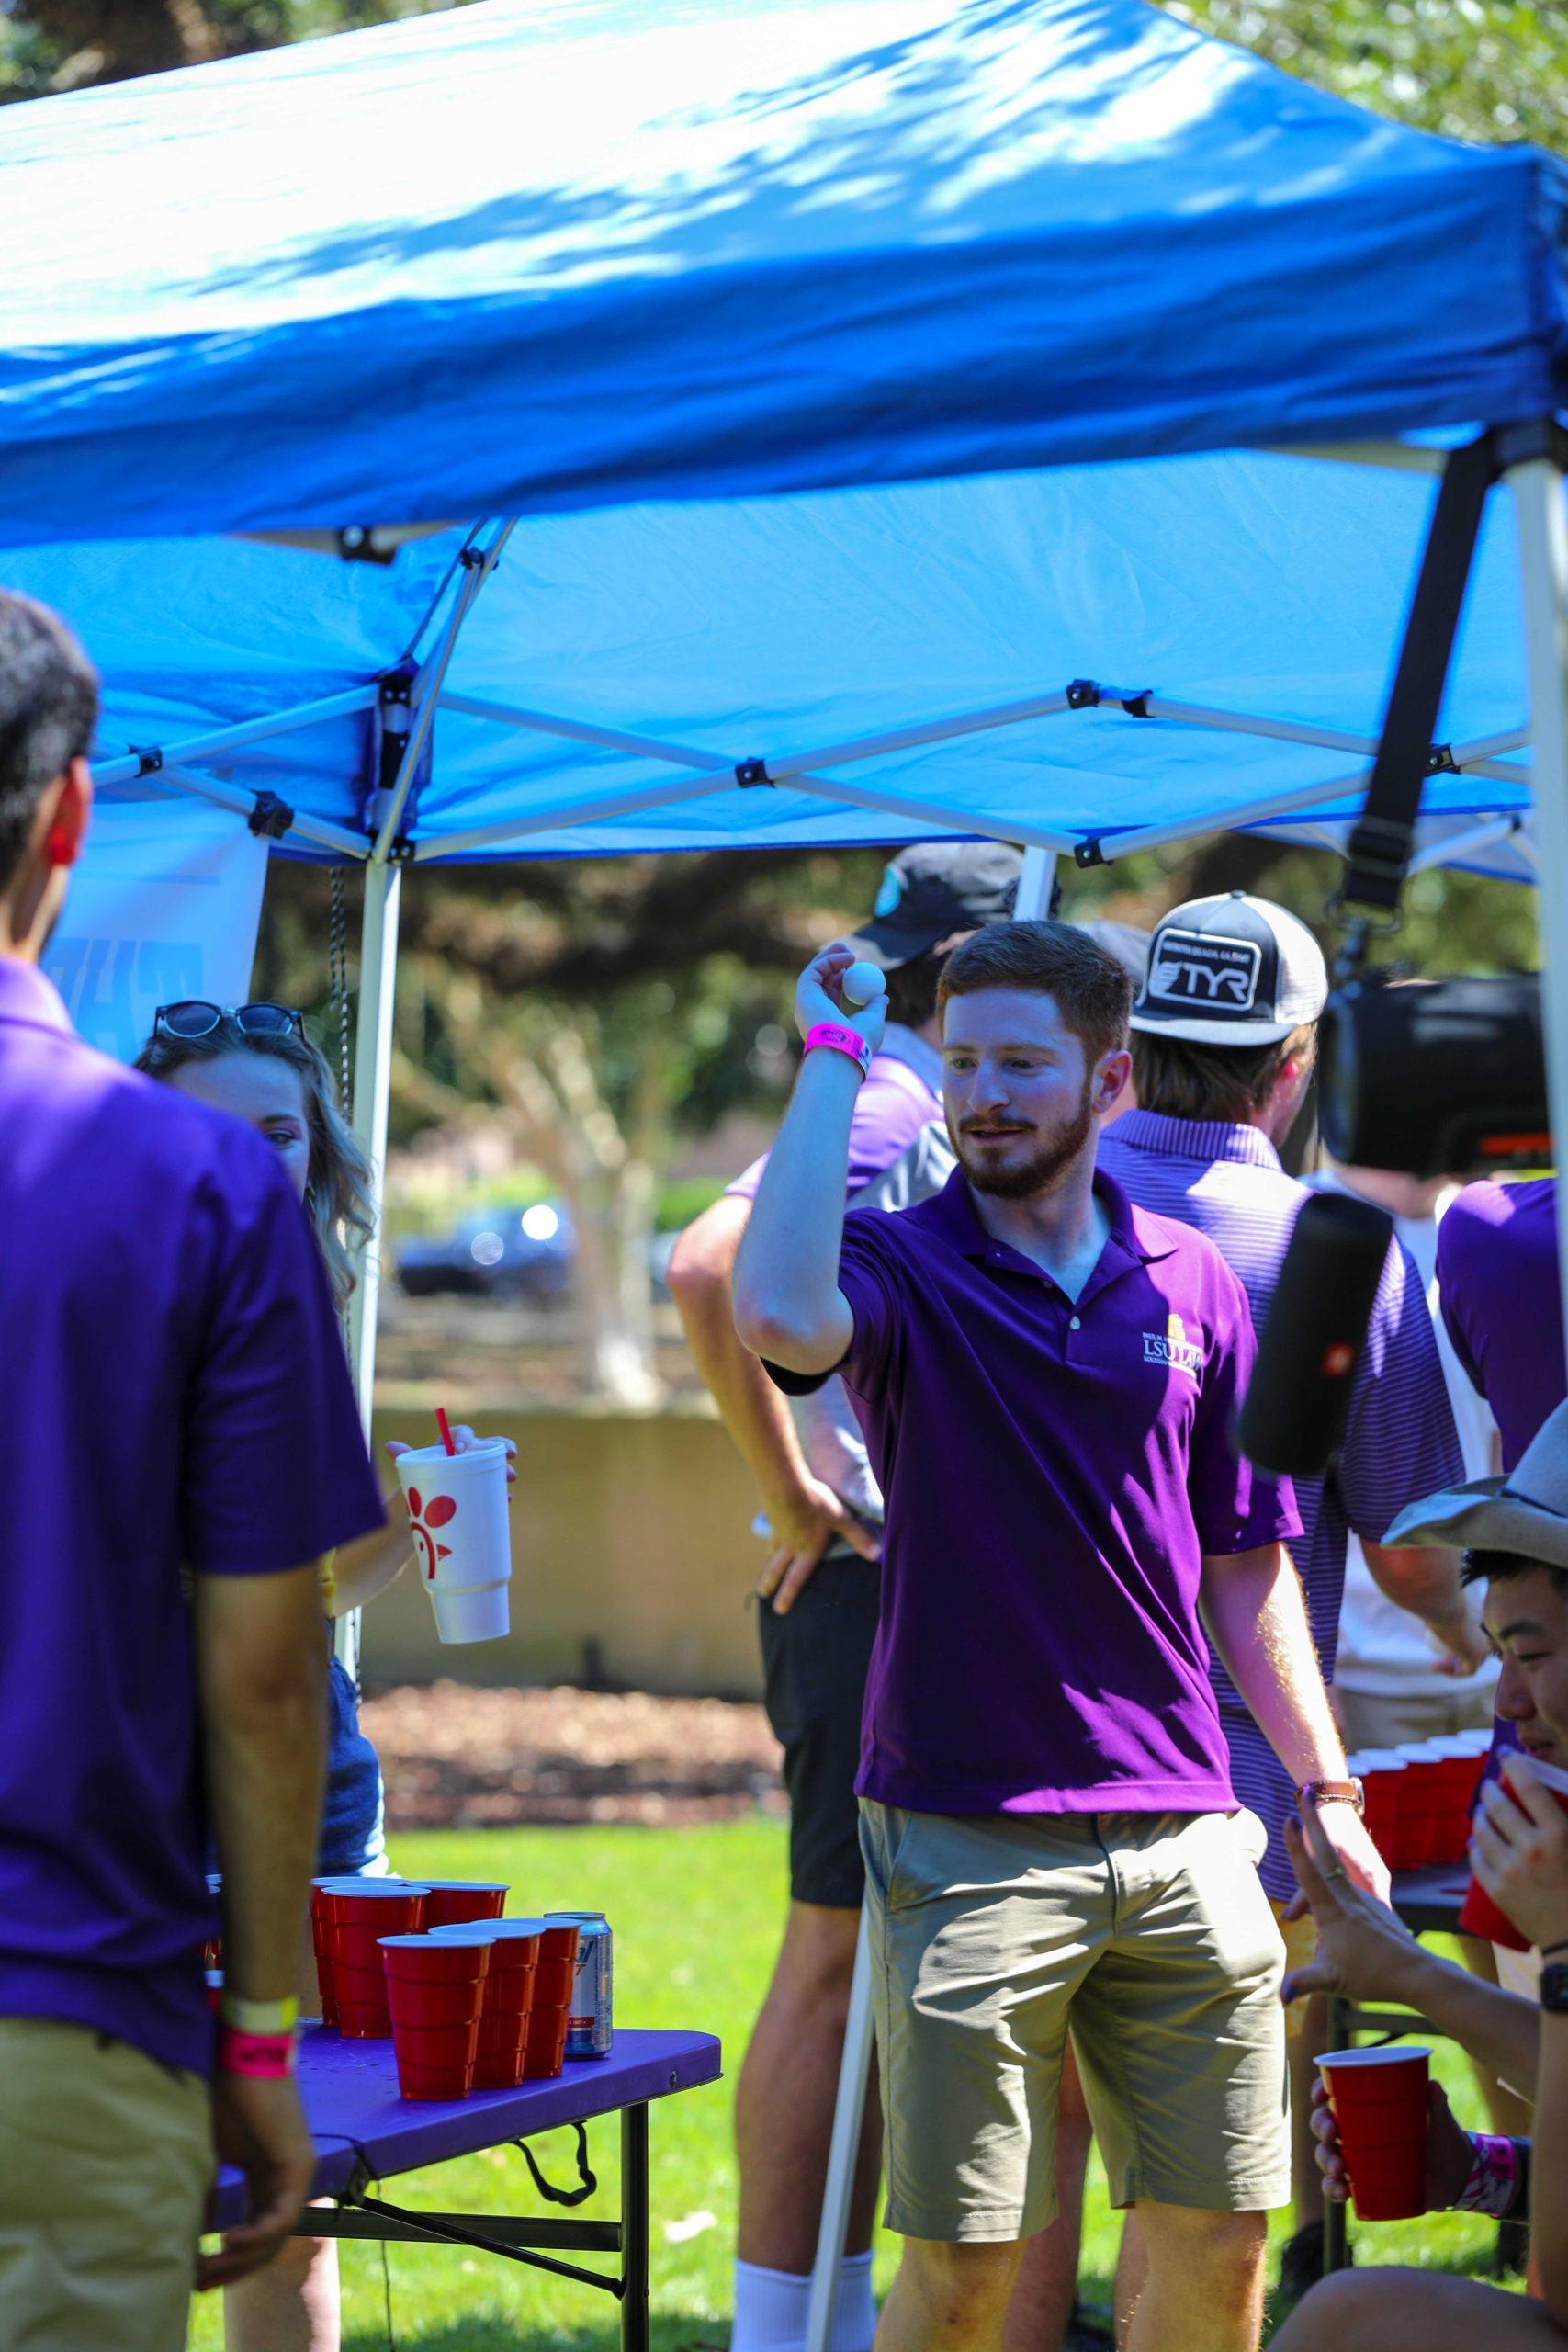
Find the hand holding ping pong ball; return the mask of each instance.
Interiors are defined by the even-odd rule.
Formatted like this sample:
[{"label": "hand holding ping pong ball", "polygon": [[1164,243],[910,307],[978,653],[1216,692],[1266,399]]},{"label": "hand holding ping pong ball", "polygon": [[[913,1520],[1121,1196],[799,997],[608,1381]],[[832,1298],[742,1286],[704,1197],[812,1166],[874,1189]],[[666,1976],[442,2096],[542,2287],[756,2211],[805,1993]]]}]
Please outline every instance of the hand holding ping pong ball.
[{"label": "hand holding ping pong ball", "polygon": [[863,1008],[886,993],[886,977],[880,968],[865,960],[856,960],[842,975],[840,983],[840,993],[846,1006],[855,1009]]}]

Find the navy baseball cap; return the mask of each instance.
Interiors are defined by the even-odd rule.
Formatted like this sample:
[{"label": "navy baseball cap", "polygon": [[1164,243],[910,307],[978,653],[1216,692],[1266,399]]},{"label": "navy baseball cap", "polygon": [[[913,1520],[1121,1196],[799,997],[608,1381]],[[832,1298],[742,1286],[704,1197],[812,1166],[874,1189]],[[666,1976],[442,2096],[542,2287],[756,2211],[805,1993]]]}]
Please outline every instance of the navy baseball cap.
[{"label": "navy baseball cap", "polygon": [[900,852],[886,868],[871,921],[849,937],[860,957],[885,970],[897,967],[927,953],[955,933],[968,933],[1012,914],[1022,860],[1018,849],[996,842],[920,843]]}]

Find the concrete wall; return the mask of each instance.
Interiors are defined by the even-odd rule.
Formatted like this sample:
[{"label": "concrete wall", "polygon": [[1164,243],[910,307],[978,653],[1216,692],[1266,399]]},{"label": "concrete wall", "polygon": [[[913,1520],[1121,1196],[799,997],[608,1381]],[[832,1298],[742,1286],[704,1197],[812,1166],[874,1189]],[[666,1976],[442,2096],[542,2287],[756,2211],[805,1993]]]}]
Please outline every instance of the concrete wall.
[{"label": "concrete wall", "polygon": [[[506,1434],[517,1442],[519,1477],[513,1506],[512,1633],[504,1642],[446,1647],[436,1639],[430,1606],[411,1568],[364,1614],[363,1669],[370,1683],[429,1682],[442,1676],[478,1683],[586,1681],[679,1694],[756,1697],[760,1688],[754,1606],[747,1600],[764,1552],[749,1530],[756,1501],[749,1477],[717,1419],[690,1411],[643,1417],[519,1412],[515,1406],[490,1408],[465,1395],[460,1417],[485,1434]],[[377,1448],[389,1439],[431,1443],[431,1411],[378,1408],[374,1420]]]}]

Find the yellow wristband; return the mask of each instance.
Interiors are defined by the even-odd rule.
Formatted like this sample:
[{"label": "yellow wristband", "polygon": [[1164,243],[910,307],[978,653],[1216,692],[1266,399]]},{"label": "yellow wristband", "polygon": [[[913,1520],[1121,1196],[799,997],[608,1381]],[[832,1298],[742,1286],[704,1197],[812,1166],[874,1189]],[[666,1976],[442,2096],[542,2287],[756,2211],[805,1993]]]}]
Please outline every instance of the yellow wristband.
[{"label": "yellow wristband", "polygon": [[223,2023],[247,2035],[276,2036],[293,2032],[299,2015],[299,2001],[297,1996],[272,2002],[250,2001],[226,1990],[220,1995],[219,2014]]}]

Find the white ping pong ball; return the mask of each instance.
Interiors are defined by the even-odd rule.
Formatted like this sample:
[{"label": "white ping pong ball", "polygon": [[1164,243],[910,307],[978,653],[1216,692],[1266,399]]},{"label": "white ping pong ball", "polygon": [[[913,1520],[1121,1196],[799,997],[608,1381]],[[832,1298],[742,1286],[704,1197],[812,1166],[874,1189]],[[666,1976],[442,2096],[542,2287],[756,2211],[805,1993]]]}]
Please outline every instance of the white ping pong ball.
[{"label": "white ping pong ball", "polygon": [[861,1008],[886,993],[886,978],[881,969],[865,960],[857,960],[849,967],[840,980],[840,991],[846,1004]]}]

